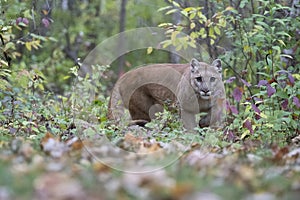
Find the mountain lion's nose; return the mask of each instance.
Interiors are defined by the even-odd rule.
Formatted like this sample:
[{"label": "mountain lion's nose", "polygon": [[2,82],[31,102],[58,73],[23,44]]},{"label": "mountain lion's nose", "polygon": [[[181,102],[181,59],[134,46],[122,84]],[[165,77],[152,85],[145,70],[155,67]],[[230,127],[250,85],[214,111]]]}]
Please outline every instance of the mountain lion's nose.
[{"label": "mountain lion's nose", "polygon": [[208,88],[203,88],[205,89],[200,90],[206,94],[210,91],[209,90]]}]

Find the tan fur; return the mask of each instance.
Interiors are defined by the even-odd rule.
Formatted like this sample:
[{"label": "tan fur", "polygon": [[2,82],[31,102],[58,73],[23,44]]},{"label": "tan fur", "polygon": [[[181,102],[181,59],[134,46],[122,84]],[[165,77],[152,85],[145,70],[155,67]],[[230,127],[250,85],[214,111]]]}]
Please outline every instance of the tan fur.
[{"label": "tan fur", "polygon": [[[220,60],[215,60],[211,65],[192,59],[189,64],[155,64],[139,68],[126,73],[118,80],[114,88],[110,99],[108,111],[108,118],[118,123],[122,122],[131,121],[136,122],[136,124],[143,124],[150,121],[155,117],[154,113],[162,111],[163,105],[170,105],[178,104],[180,109],[181,118],[186,128],[192,129],[196,126],[195,119],[195,114],[202,112],[207,112],[206,116],[202,118],[199,122],[200,127],[210,126],[215,128],[221,126],[225,99],[225,91],[221,73],[222,69]],[[127,109],[132,119],[125,113]]]}]

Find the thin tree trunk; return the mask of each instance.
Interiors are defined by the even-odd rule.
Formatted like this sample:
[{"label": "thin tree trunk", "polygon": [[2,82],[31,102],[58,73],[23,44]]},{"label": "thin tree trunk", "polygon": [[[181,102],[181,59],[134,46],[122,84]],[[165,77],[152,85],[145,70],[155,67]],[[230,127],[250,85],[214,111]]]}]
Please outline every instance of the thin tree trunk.
[{"label": "thin tree trunk", "polygon": [[[120,32],[124,32],[125,31],[126,15],[126,8],[127,0],[122,0],[121,4],[120,15],[120,19],[119,30]],[[122,75],[124,73],[125,57],[126,56],[122,55],[119,57],[118,66],[118,71],[119,75]],[[119,53],[122,53],[119,51],[122,51],[124,47],[124,43],[125,39],[122,34],[121,34],[119,38],[119,42],[118,49]]]},{"label": "thin tree trunk", "polygon": [[[292,57],[293,58],[283,57],[282,55],[281,60],[284,64],[285,63],[283,67],[282,68],[286,69],[290,66],[295,66],[297,65],[295,57],[297,50],[300,46],[300,39],[299,41],[300,35],[300,29],[298,28],[297,28],[295,33],[296,43],[292,48],[288,49],[283,49],[283,53]],[[290,17],[295,18],[299,17],[300,13],[300,0],[294,0],[291,2],[291,6]],[[299,69],[294,72],[298,73],[299,71]]]},{"label": "thin tree trunk", "polygon": [[[171,51],[170,58],[171,63],[179,63],[180,61],[180,56],[175,53],[172,52],[175,52],[175,47],[171,47],[172,53]],[[181,22],[181,15],[179,11],[178,11],[174,13],[172,17],[173,24],[177,25],[178,24]],[[180,0],[174,0],[175,2],[180,3]]]},{"label": "thin tree trunk", "polygon": [[[205,27],[206,33],[207,34],[207,38],[205,39],[206,41],[207,48],[210,58],[211,58],[215,57],[213,56],[212,47],[210,41],[209,32],[209,28],[207,27]],[[207,19],[210,19],[210,13],[209,2],[210,1],[206,0],[204,4],[203,14],[205,15]]]}]

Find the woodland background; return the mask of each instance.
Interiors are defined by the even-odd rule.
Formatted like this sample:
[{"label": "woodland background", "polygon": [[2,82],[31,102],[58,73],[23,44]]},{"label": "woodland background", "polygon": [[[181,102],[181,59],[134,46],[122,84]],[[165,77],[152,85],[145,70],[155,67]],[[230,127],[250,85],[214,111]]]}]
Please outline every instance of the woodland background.
[{"label": "woodland background", "polygon": [[[300,191],[299,155],[300,73],[300,0],[227,0],[223,1],[215,0],[128,0],[80,0],[0,0],[0,148],[0,199],[142,199],[208,199],[296,199]],[[146,129],[122,127],[116,127],[108,123],[106,115],[109,94],[119,75],[138,66],[148,63],[176,62],[187,62],[173,54],[149,48],[130,52],[114,61],[111,66],[101,66],[101,73],[89,77],[79,78],[78,73],[81,62],[96,45],[117,33],[140,27],[160,27],[165,29],[168,39],[161,42],[165,46],[172,46],[176,49],[194,48],[200,60],[211,60],[217,58],[222,59],[227,97],[227,120],[224,130],[196,129],[199,134],[191,144],[190,137],[172,113],[162,113],[159,120],[148,124]],[[104,153],[103,146],[93,145],[93,138],[105,135],[115,144],[124,149],[139,152],[152,152],[159,149],[164,152],[158,159],[163,160],[183,145],[188,146],[188,151],[173,164],[159,171],[137,175],[115,170],[91,157],[86,151],[87,146],[96,152]],[[96,129],[88,128],[82,132],[74,123],[74,112],[80,109],[96,116],[99,124]],[[91,105],[80,104],[79,98],[83,103],[86,97],[75,93],[73,89],[75,79],[77,84],[88,91],[96,91],[96,97]],[[128,167],[135,167],[138,159],[140,168],[146,168],[149,163],[140,158],[116,158],[122,163],[129,162]],[[201,47],[208,51],[207,55],[201,55]],[[180,32],[188,34],[183,37]]]}]

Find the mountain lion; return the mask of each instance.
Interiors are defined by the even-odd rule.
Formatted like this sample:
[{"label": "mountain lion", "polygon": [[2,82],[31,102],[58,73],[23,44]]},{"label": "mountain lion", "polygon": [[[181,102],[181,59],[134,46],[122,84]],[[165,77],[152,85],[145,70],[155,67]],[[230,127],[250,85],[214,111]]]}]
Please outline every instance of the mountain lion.
[{"label": "mountain lion", "polygon": [[[163,107],[170,107],[175,104],[178,105],[180,114],[184,127],[188,129],[196,128],[195,115],[201,112],[207,113],[199,122],[199,127],[205,127],[209,126],[213,128],[221,128],[224,114],[225,102],[225,91],[222,79],[222,65],[219,59],[213,61],[211,65],[197,60],[193,58],[188,64],[155,64],[138,68],[124,74],[117,82],[112,92],[108,108],[108,118],[118,123],[129,120],[135,124],[143,125],[155,117],[155,113],[163,111]],[[129,112],[131,119],[127,118],[125,107]]]}]

